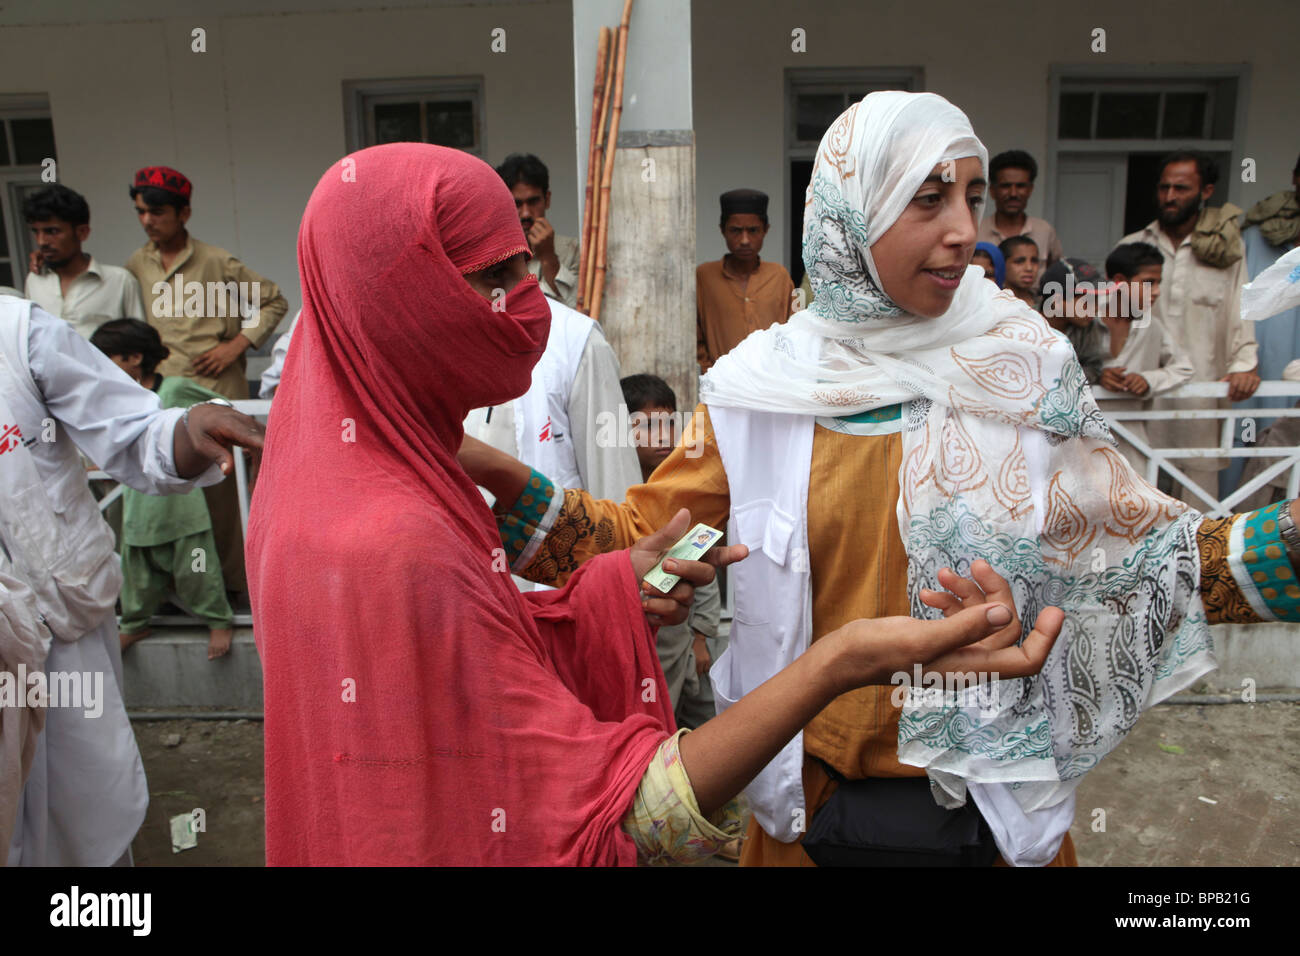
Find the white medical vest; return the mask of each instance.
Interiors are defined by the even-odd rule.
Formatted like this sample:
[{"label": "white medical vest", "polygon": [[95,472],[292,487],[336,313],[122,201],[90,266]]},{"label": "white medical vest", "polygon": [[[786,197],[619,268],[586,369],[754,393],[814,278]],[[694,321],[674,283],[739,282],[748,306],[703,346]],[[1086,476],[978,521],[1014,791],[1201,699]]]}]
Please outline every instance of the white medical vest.
[{"label": "white medical vest", "polygon": [[595,325],[595,320],[548,297],[552,318],[546,348],[533,372],[530,389],[513,403],[516,445],[520,459],[565,488],[581,488],[585,486],[580,473],[567,410],[567,402],[588,340]]},{"label": "white medical vest", "polygon": [[[812,608],[807,526],[807,510],[814,416],[749,411],[709,406],[709,413],[730,489],[729,544],[744,544],[751,550],[748,558],[727,569],[735,583],[735,607],[728,649],[709,670],[719,713],[793,662],[811,644]],[[766,832],[782,842],[794,842],[806,829],[808,816],[802,782],[804,751],[801,730],[759,774],[745,791],[757,819]]]},{"label": "white medical vest", "polygon": [[[40,620],[62,641],[76,641],[112,613],[123,580],[111,530],[103,519],[88,484],[78,450],[49,413],[32,376],[28,359],[28,341],[32,303],[9,299],[0,303],[0,492],[4,503],[0,511],[0,533],[5,549],[0,552],[0,568],[26,582],[34,594]],[[49,483],[42,481],[30,447],[44,439],[45,449],[61,461],[58,472],[69,479]]]}]

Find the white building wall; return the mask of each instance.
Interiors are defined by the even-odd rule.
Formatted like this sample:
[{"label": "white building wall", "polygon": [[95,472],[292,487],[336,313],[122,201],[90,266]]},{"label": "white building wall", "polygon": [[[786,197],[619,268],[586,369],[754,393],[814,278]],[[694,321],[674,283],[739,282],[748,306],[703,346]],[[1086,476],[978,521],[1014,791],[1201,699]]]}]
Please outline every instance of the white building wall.
[{"label": "white building wall", "polygon": [[[1300,112],[1300,64],[1293,39],[1300,33],[1300,6],[1292,0],[1258,0],[1228,8],[1215,0],[1139,3],[1128,0],[1094,0],[1085,4],[1044,3],[1039,0],[998,0],[994,3],[899,0],[697,0],[693,5],[694,109],[697,146],[698,256],[718,259],[726,251],[718,230],[718,194],[739,186],[761,189],[771,195],[771,227],[764,255],[789,266],[783,247],[789,223],[784,188],[784,78],[787,67],[923,67],[924,89],[942,94],[967,112],[991,155],[1010,148],[1028,149],[1040,163],[1039,183],[1028,212],[1042,216],[1049,128],[1049,68],[1053,65],[1137,64],[1139,73],[1151,65],[1249,64],[1244,155],[1257,159],[1258,183],[1232,183],[1229,198],[1243,207],[1287,187],[1300,145],[1293,118]],[[798,26],[806,31],[806,53],[791,52],[791,31]],[[1107,53],[1091,53],[1092,30],[1106,29]]]},{"label": "white building wall", "polygon": [[[220,17],[212,13],[125,22],[0,27],[0,93],[43,93],[49,95],[59,159],[59,180],[84,194],[91,206],[93,234],[87,248],[104,261],[120,264],[145,241],[126,193],[135,168],[153,163],[174,166],[194,181],[192,235],[226,248],[282,287],[294,312],[301,304],[295,252],[298,225],[308,197],[323,171],[345,153],[344,80],[483,75],[485,159],[495,164],[511,151],[533,151],[551,167],[553,225],[563,234],[577,235],[577,211],[571,10],[568,1],[546,3]],[[205,28],[207,53],[191,53],[191,30]],[[506,29],[506,53],[491,52],[491,30]]]},{"label": "white building wall", "polygon": [[[485,77],[485,145],[489,162],[517,150],[535,151],[552,169],[553,222],[560,233],[577,236],[579,200],[574,103],[590,104],[590,90],[574,90],[573,24],[569,0],[413,6],[409,0],[263,0],[219,6],[210,1],[69,3],[56,6],[18,1],[0,12],[0,93],[42,93],[50,96],[62,181],[84,193],[93,207],[91,250],[107,262],[121,262],[144,241],[125,192],[134,168],[151,163],[174,165],[195,181],[193,233],[227,248],[285,288],[295,310],[300,303],[294,247],[301,211],[320,173],[345,152],[344,80],[476,75]],[[1293,0],[1255,0],[1244,12],[1207,0],[1160,4],[1097,0],[1085,6],[1002,0],[993,7],[939,0],[924,5],[894,0],[693,0],[691,21],[693,111],[697,148],[697,246],[701,260],[722,255],[715,197],[739,184],[764,189],[772,198],[768,258],[786,262],[787,202],[784,192],[784,77],[786,67],[921,67],[925,88],[946,95],[968,112],[991,153],[1014,147],[1029,149],[1045,167],[1049,134],[1049,72],[1052,65],[1139,64],[1249,64],[1243,154],[1257,160],[1258,183],[1231,183],[1230,198],[1243,207],[1287,185],[1300,143],[1293,132],[1300,63],[1293,55],[1300,10]],[[207,53],[190,53],[190,30],[207,29]],[[507,53],[490,52],[491,29],[507,29]],[[790,33],[797,26],[807,33],[807,53],[792,53]],[[1107,53],[1091,53],[1091,31],[1107,29]],[[1029,212],[1043,213],[1045,168]]]}]

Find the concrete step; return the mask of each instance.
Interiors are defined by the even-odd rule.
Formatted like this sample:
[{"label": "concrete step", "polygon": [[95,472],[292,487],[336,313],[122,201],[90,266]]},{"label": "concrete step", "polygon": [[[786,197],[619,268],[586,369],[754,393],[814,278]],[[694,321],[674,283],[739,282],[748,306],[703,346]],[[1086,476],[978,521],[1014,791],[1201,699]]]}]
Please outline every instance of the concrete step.
[{"label": "concrete step", "polygon": [[1300,690],[1300,624],[1268,622],[1267,623],[1218,625],[1212,627],[1218,668],[1201,679],[1212,692],[1239,693],[1252,684],[1257,692],[1265,688]]},{"label": "concrete step", "polygon": [[230,654],[210,662],[207,658],[208,633],[205,627],[155,625],[150,636],[135,643],[122,654],[126,704],[129,711],[145,708],[162,709],[204,707],[260,712],[263,707],[261,666],[251,627],[236,627]]},{"label": "concrete step", "polygon": [[[250,626],[240,626],[238,617],[231,653],[213,662],[206,659],[208,635],[204,627],[156,624],[151,636],[135,643],[123,655],[126,703],[129,709],[215,708],[261,712],[263,697],[261,666]],[[1300,688],[1300,625],[1271,623],[1252,625],[1225,625],[1212,628],[1220,668],[1203,678],[1195,690],[1214,693],[1240,693],[1246,680],[1254,681],[1255,690]],[[724,622],[724,632],[731,622]]]}]

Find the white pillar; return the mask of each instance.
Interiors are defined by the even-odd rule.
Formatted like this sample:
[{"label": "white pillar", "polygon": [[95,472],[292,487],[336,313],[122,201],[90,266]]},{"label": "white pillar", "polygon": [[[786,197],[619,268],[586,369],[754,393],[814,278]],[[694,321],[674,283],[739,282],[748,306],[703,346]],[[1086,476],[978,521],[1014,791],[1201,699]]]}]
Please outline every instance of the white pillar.
[{"label": "white pillar", "polygon": [[[692,409],[697,398],[698,370],[695,357],[695,207],[694,146],[691,94],[691,0],[633,0],[623,87],[623,106],[611,193],[606,282],[601,317],[603,330],[618,355],[623,375],[647,372],[661,376],[674,388],[682,411]],[[616,29],[621,18],[624,0],[573,0],[578,196],[584,200],[597,41],[602,25]]]}]

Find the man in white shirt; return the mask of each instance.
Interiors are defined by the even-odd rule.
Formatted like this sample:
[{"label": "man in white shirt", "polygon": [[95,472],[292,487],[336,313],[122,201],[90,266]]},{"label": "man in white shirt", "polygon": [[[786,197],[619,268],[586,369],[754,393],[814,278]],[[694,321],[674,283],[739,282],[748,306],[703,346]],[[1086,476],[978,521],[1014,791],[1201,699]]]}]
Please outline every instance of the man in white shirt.
[{"label": "man in white shirt", "polygon": [[635,448],[623,441],[598,441],[602,413],[617,421],[623,400],[618,361],[595,321],[549,297],[552,319],[545,353],[533,370],[531,385],[526,394],[505,405],[473,410],[465,421],[466,433],[526,463],[565,487],[583,488],[596,497],[621,500],[629,486],[641,483],[641,471]]},{"label": "man in white shirt", "polygon": [[47,312],[67,320],[78,333],[87,340],[99,325],[111,319],[122,318],[144,319],[141,293],[136,279],[124,268],[99,263],[81,248],[90,233],[88,204],[80,194],[60,184],[53,184],[27,196],[23,204],[23,212],[36,245],[26,283],[26,296]]},{"label": "man in white shirt", "polygon": [[[112,537],[90,493],[79,451],[119,481],[148,494],[181,493],[219,481],[233,466],[232,446],[261,447],[263,427],[232,408],[206,403],[187,409],[161,409],[157,395],[141,387],[63,322],[25,300],[0,296],[0,501],[0,675],[0,860],[12,865],[104,866],[130,863],[129,846],[145,816],[149,796],[143,768],[123,700],[121,660],[114,606],[123,579]],[[51,696],[42,707],[38,686]]]},{"label": "man in white shirt", "polygon": [[[1228,400],[1155,399],[1156,408],[1213,408],[1249,398],[1259,386],[1257,348],[1253,327],[1240,318],[1241,289],[1247,280],[1244,259],[1222,268],[1202,261],[1193,250],[1192,239],[1201,212],[1214,192],[1219,170],[1213,159],[1197,151],[1179,151],[1164,157],[1157,189],[1158,218],[1139,231],[1124,237],[1119,245],[1142,241],[1158,248],[1164,257],[1160,295],[1151,312],[1192,362],[1195,382],[1229,382]],[[1197,421],[1151,422],[1148,430],[1155,447],[1179,448],[1214,447],[1220,442],[1221,420],[1209,419]],[[1226,459],[1175,459],[1174,464],[1211,496],[1217,498],[1219,473]],[[1209,506],[1204,499],[1179,484],[1173,492],[1193,507],[1204,510]]]}]

